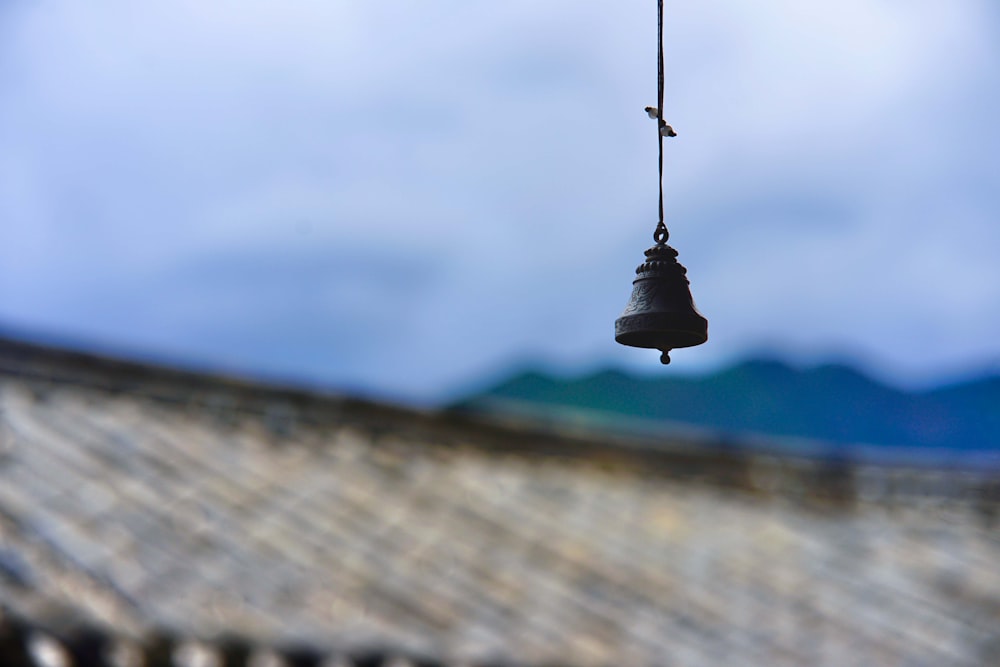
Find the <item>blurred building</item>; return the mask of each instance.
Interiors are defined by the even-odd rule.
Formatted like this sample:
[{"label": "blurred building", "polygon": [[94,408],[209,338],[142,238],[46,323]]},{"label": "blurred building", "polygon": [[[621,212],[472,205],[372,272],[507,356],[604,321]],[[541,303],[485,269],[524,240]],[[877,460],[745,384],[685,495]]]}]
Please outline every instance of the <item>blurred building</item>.
[{"label": "blurred building", "polygon": [[0,665],[344,666],[632,666],[889,665],[1000,665],[1000,521],[997,477],[984,471],[855,466],[849,462],[759,455],[679,438],[669,441],[488,421],[469,415],[409,410],[360,400],[201,375],[6,341],[0,353]]}]

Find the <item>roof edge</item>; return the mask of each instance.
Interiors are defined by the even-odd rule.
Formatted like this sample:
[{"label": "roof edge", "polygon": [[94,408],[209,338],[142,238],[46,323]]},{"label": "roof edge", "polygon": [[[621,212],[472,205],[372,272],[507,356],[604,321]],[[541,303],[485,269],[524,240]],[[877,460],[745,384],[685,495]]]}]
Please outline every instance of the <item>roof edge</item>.
[{"label": "roof edge", "polygon": [[888,462],[872,463],[802,453],[778,443],[771,448],[749,447],[725,434],[681,429],[668,433],[605,430],[590,423],[572,424],[558,418],[542,419],[529,415],[498,415],[452,409],[419,409],[308,388],[224,374],[186,370],[159,364],[58,347],[0,336],[0,376],[22,379],[34,387],[77,386],[181,406],[262,418],[277,438],[288,435],[300,425],[335,428],[349,425],[366,431],[375,439],[401,434],[442,447],[471,447],[500,454],[575,461],[610,468],[625,468],[644,475],[662,476],[771,495],[788,495],[787,489],[800,489],[799,499],[826,506],[851,505],[863,499],[865,480],[875,480],[876,500],[920,495],[967,495],[966,486],[973,485],[975,497],[1000,495],[1000,477],[987,467],[973,471]]}]

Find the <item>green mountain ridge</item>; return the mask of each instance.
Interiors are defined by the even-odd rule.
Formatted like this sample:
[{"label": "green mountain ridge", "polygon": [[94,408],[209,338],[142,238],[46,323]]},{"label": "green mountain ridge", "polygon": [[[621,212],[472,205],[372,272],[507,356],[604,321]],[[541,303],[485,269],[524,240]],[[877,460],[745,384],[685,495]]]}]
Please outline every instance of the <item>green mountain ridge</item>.
[{"label": "green mountain ridge", "polygon": [[989,376],[923,391],[906,391],[886,385],[847,365],[831,364],[799,369],[776,360],[752,360],[703,376],[636,377],[614,369],[574,378],[559,378],[537,372],[521,373],[458,402],[454,408],[495,414],[515,405],[532,406],[535,413],[566,414],[566,410],[602,415],[602,422],[640,420],[645,423],[685,424],[723,434],[804,438],[847,445],[967,452],[1000,452],[1000,376]]}]

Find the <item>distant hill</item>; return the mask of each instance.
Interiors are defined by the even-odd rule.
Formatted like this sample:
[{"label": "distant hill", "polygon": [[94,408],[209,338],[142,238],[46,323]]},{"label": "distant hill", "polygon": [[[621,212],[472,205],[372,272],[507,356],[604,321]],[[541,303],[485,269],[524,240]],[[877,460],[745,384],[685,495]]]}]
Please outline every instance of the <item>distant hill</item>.
[{"label": "distant hill", "polygon": [[707,428],[720,435],[783,436],[856,446],[963,452],[1000,452],[1000,375],[919,392],[905,392],[885,385],[847,366],[827,365],[802,370],[777,361],[751,361],[702,377],[638,377],[612,370],[569,380],[536,373],[523,373],[456,403],[458,409],[501,414],[505,412],[540,415],[590,415],[607,427],[642,424],[645,430],[682,424]]}]

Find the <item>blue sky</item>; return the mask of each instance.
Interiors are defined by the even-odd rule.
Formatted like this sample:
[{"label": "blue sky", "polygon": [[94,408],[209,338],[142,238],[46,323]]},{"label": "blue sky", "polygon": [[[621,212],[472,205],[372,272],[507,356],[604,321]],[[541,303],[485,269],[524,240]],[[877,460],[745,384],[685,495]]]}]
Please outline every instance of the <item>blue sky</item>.
[{"label": "blue sky", "polygon": [[[0,5],[0,323],[198,363],[299,378],[406,400],[427,401],[509,367],[536,362],[567,371],[611,365],[661,373],[655,352],[623,348],[613,343],[613,323],[628,299],[633,271],[650,242],[656,214],[656,130],[641,109],[655,101],[655,2],[566,0],[475,3],[446,0],[241,2],[12,1]],[[708,345],[675,353],[669,372],[704,370],[762,350],[779,350],[802,362],[851,357],[886,379],[913,385],[998,366],[1000,345],[1000,10],[988,0],[846,0],[827,2],[709,0],[666,4],[666,116],[681,136],[666,144],[666,209],[671,235],[711,329]]]}]

